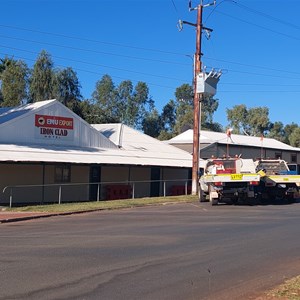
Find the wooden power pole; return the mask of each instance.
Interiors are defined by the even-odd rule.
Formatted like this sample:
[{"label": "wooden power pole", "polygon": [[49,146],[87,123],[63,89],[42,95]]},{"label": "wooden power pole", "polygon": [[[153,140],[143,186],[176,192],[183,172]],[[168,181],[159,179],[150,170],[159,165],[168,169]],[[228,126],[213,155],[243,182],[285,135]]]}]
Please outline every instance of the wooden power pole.
[{"label": "wooden power pole", "polygon": [[[189,11],[197,10],[197,20],[196,24],[185,21],[180,21],[180,31],[182,28],[182,24],[187,24],[196,27],[196,51],[194,57],[194,97],[193,101],[194,107],[194,116],[193,139],[193,144],[192,167],[192,194],[195,195],[198,193],[199,177],[200,144],[201,111],[201,106],[204,95],[213,95],[215,91],[216,85],[221,73],[219,72],[212,71],[208,74],[202,72],[201,52],[202,30],[205,30],[206,32],[210,32],[213,30],[203,26],[202,19],[203,7],[214,5],[216,4],[216,0],[209,4],[203,5],[203,0],[201,0],[198,6],[194,8],[191,7],[191,0],[189,0]],[[209,77],[212,82],[212,90],[213,92],[206,90],[206,85],[210,83],[206,82]]]},{"label": "wooden power pole", "polygon": [[194,117],[193,140],[193,151],[192,158],[193,156],[192,169],[192,195],[196,195],[198,192],[199,165],[200,143],[200,129],[201,123],[200,125],[201,115],[200,104],[203,95],[197,92],[197,77],[200,73],[202,68],[201,63],[201,51],[202,29],[202,18],[203,6],[201,2],[197,8],[197,12],[196,35],[196,50],[194,58]]}]

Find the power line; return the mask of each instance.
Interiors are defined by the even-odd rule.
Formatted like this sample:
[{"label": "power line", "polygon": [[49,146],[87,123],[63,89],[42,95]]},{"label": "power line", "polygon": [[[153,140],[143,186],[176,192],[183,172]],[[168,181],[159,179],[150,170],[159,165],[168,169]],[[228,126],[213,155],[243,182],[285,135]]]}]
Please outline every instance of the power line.
[{"label": "power line", "polygon": [[171,1],[176,12],[177,13],[178,19],[180,19],[178,10],[174,2],[174,0],[171,0]]},{"label": "power line", "polygon": [[299,41],[300,39],[300,38],[287,34],[271,29],[254,23],[247,21],[242,19],[220,11],[216,10],[216,12],[222,15],[224,15],[233,19],[235,19],[241,22],[257,27],[273,33],[289,38],[295,40]]},{"label": "power line", "polygon": [[277,69],[263,66],[247,64],[243,63],[230,61],[226,60],[213,58],[209,57],[205,57],[205,59],[211,60],[228,63],[237,65],[242,66],[243,66],[260,69],[268,70],[272,71],[288,73],[298,75],[300,75],[300,72],[291,71],[287,71],[282,69]]},{"label": "power line", "polygon": [[103,41],[91,39],[83,38],[75,36],[68,35],[55,33],[48,32],[31,29],[22,27],[18,27],[9,25],[0,24],[0,27],[9,28],[24,31],[37,33],[47,35],[65,38],[90,42],[98,43],[108,45],[121,47],[134,49],[147,51],[160,53],[177,55],[182,56],[186,55],[181,53],[170,51],[166,51],[158,49],[148,48],[129,45],[122,44]]},{"label": "power line", "polygon": [[275,17],[260,11],[256,10],[245,5],[237,2],[236,1],[232,1],[236,4],[235,5],[240,7],[255,14],[262,16],[273,21],[277,22],[295,29],[300,29],[300,26],[298,26],[294,24],[281,19]]},{"label": "power line", "polygon": [[[106,74],[102,73],[101,75],[101,73],[89,70],[78,68],[76,67],[72,69],[79,71],[93,74],[102,76]],[[147,85],[149,85],[171,89],[175,90],[175,87],[168,86],[164,85],[157,84],[155,83],[147,82]],[[18,55],[13,56],[15,57],[24,60],[31,61],[35,62],[35,60],[30,58],[26,58]],[[118,76],[114,76],[112,77],[117,78],[123,80],[129,80],[123,77]],[[59,64],[57,64],[58,67],[67,68],[67,66]],[[131,81],[137,82],[142,80],[139,79],[137,80],[133,80]],[[6,53],[2,53],[0,52],[1,55],[7,55]]]},{"label": "power line", "polygon": [[124,55],[118,54],[89,49],[87,49],[75,47],[63,45],[53,43],[36,41],[37,40],[32,40],[14,37],[8,36],[0,35],[0,37],[15,40],[45,45],[74,50],[99,54],[115,56],[132,59],[150,61],[156,62],[170,64],[187,65],[189,64],[180,63],[172,61],[159,60],[147,58],[137,57]]},{"label": "power line", "polygon": [[[74,59],[50,55],[54,58],[70,61],[78,63],[81,63],[90,65],[98,67],[102,67],[117,70],[122,71],[139,74],[156,77],[168,79],[172,80],[176,80],[180,81],[182,79],[176,78],[174,78],[160,75],[141,72],[125,69],[115,67],[104,65],[98,64],[80,60],[76,60]],[[4,46],[0,44],[0,47],[5,48],[11,49],[15,50],[29,53],[37,55],[39,53],[37,53],[33,51],[25,50],[18,48]]]},{"label": "power line", "polygon": [[271,93],[300,93],[300,90],[267,90],[227,90],[221,91],[223,90],[218,90],[218,93]]}]

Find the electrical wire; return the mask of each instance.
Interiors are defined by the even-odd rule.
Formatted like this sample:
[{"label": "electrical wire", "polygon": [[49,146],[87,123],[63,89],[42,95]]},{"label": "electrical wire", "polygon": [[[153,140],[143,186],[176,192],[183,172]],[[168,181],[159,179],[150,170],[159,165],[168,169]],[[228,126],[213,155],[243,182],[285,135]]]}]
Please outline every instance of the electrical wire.
[{"label": "electrical wire", "polygon": [[265,30],[271,32],[285,37],[291,39],[295,40],[300,41],[300,38],[287,34],[271,29],[254,23],[247,21],[237,17],[231,15],[226,13],[222,12],[216,10],[215,12],[228,17],[239,21]]},{"label": "electrical wire", "polygon": [[0,35],[1,38],[11,39],[14,40],[44,45],[57,47],[67,49],[93,53],[120,57],[125,58],[148,61],[164,63],[169,64],[174,64],[183,65],[187,66],[189,64],[180,63],[172,61],[160,60],[153,59],[147,58],[137,57],[124,55],[107,52],[100,51],[96,50],[80,48],[71,46],[62,45],[53,43],[36,41],[37,40],[32,40],[14,37],[2,35]]},{"label": "electrical wire", "polygon": [[[86,64],[98,67],[102,67],[116,70],[121,71],[130,72],[128,73],[133,73],[150,76],[155,77],[163,78],[167,79],[180,81],[182,79],[176,78],[174,78],[160,75],[147,73],[143,72],[134,71],[126,69],[120,68],[104,65],[98,64],[80,60],[76,60],[69,58],[57,56],[50,55],[54,58],[70,61],[78,63]],[[11,49],[28,53],[36,55],[38,55],[39,54],[33,51],[25,50],[19,48],[11,47],[4,46],[0,44],[0,47],[5,48]]]},{"label": "electrical wire", "polygon": [[[89,70],[79,68],[75,67],[76,68],[72,68],[72,69],[83,72],[97,75],[101,75],[101,76],[105,75],[105,73],[101,73]],[[147,85],[149,85],[171,89],[175,90],[176,87],[174,87],[163,85],[158,84],[150,82],[147,82]],[[23,60],[36,62],[36,60],[34,59],[24,57],[17,55],[13,56],[17,58]],[[122,80],[128,80],[128,78],[117,76],[114,75],[113,77]],[[67,68],[67,66],[59,64],[57,64],[58,67]],[[131,81],[137,82],[142,81],[139,79],[137,80],[133,80]],[[0,52],[0,55],[6,55],[6,53],[4,53]]]},{"label": "electrical wire", "polygon": [[253,13],[264,17],[273,21],[277,22],[295,29],[300,29],[300,26],[298,26],[294,24],[281,19],[275,17],[260,11],[256,10],[238,2],[234,1],[237,6]]},{"label": "electrical wire", "polygon": [[108,45],[121,47],[133,49],[141,50],[160,53],[177,55],[182,56],[186,55],[178,52],[166,51],[158,49],[148,48],[122,44],[116,43],[108,42],[97,40],[84,38],[62,34],[48,32],[31,29],[26,28],[22,27],[18,27],[9,25],[0,24],[0,27],[10,28],[12,29],[24,31],[37,33],[47,35],[65,38],[83,41],[88,42],[98,43]]},{"label": "electrical wire", "polygon": [[290,71],[285,70],[281,69],[277,69],[263,66],[256,65],[252,65],[243,63],[230,61],[226,60],[213,58],[209,57],[205,57],[205,59],[210,60],[212,60],[227,63],[236,65],[243,66],[260,69],[273,71],[277,72],[293,74],[298,75],[300,75],[300,72]]}]

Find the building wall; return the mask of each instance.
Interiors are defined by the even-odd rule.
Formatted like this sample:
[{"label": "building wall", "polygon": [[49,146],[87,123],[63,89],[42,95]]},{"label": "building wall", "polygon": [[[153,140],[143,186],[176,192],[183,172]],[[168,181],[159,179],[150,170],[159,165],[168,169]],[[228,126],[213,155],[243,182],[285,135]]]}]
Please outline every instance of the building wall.
[{"label": "building wall", "polygon": [[[21,198],[25,200],[29,203],[39,202],[41,198],[42,192],[42,188],[32,187],[26,187],[28,188],[21,187],[10,189],[12,188],[5,188],[8,186],[23,185],[41,185],[43,181],[43,167],[40,165],[11,164],[10,164],[0,164],[0,188],[1,194],[0,199],[0,203],[6,204],[10,202],[9,201],[10,195],[12,195],[14,203],[20,202]],[[5,189],[4,193],[1,192]]]},{"label": "building wall", "polygon": [[149,197],[150,195],[151,183],[150,185],[151,175],[151,168],[149,167],[132,167],[134,166],[130,167],[130,180],[133,181],[140,181],[135,183],[134,190],[134,195],[136,198]]},{"label": "building wall", "polygon": [[166,194],[167,195],[174,195],[178,194],[178,190],[186,192],[185,191],[187,187],[189,192],[191,184],[191,169],[186,169],[168,168],[164,168],[163,171],[163,178],[161,179],[165,180],[165,183],[162,183],[162,192]]},{"label": "building wall", "polygon": [[[150,195],[151,167],[127,166],[102,166],[101,171],[101,179],[102,183],[108,182],[107,185],[104,184],[103,185],[101,196],[104,200],[106,198],[106,194],[105,194],[107,190],[106,186],[108,185],[116,185],[121,184],[126,185],[130,182],[135,182],[134,185],[131,183],[132,192],[134,192],[134,197],[138,198],[145,197],[149,197]],[[114,182],[120,182],[118,183],[112,183]]]},{"label": "building wall", "polygon": [[[6,205],[9,204],[11,192],[12,190],[12,201],[13,205],[22,204],[37,204],[55,203],[78,202],[89,201],[90,197],[90,166],[86,165],[71,165],[71,181],[67,183],[60,183],[55,181],[55,168],[62,164],[20,164],[0,164],[0,188],[1,192],[7,185],[13,188],[6,188],[5,192],[0,195],[0,204]],[[137,166],[110,166],[106,165],[101,167],[101,181],[99,185],[100,191],[100,200],[108,199],[107,190],[107,186],[126,185],[129,181],[135,198],[149,197],[154,186],[151,183],[151,167]],[[177,186],[182,186],[189,183],[191,170],[187,168],[163,168],[161,167],[158,174],[161,181],[159,185],[159,195],[163,196],[165,191],[167,196],[172,194],[172,187]],[[131,198],[132,194],[128,196]]]},{"label": "building wall", "polygon": [[[218,157],[222,157],[227,155],[227,152],[232,158],[236,155],[241,155],[242,158],[249,158],[253,159],[266,158],[277,158],[279,157],[284,160],[288,163],[295,163],[300,164],[300,151],[290,151],[279,149],[262,148],[258,147],[247,146],[235,145],[229,144],[228,146],[223,144],[218,144],[216,143],[209,146],[206,144],[201,144],[200,157],[204,159],[207,159],[213,156]],[[174,144],[172,145],[191,153],[192,153],[192,144]]]},{"label": "building wall", "polygon": [[[26,108],[24,108],[23,114],[18,118],[10,120],[0,125],[0,138],[2,143],[21,143],[47,145],[55,145],[77,147],[93,147],[116,148],[118,147],[114,144],[81,118],[72,112],[59,102],[55,101],[38,109],[33,109],[26,112]],[[52,122],[56,121],[61,123],[57,125],[51,124],[46,125],[47,121]],[[38,120],[41,120],[40,124]]]},{"label": "building wall", "polygon": [[192,144],[184,143],[181,144],[179,143],[174,144],[170,143],[170,145],[171,145],[178,148],[183,150],[189,153],[192,153],[193,151],[193,146]]},{"label": "building wall", "polygon": [[[38,164],[34,165],[28,164],[0,164],[0,189],[2,192],[5,187],[10,186],[12,187],[12,199],[14,204],[21,203],[58,203],[59,199],[59,188],[61,185],[61,203],[77,201],[87,201],[89,198],[89,166],[79,166],[75,165],[71,166],[71,180],[70,184],[75,183],[79,183],[81,184],[76,186],[67,184],[60,184],[55,181],[55,165]],[[11,192],[11,188],[6,188],[5,192],[0,195],[0,203],[8,204]]]}]

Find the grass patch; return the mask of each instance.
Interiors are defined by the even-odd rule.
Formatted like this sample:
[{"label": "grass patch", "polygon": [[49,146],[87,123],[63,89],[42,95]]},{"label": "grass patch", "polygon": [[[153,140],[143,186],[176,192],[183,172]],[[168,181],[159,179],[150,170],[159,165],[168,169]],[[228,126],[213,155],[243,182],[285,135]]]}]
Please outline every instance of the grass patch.
[{"label": "grass patch", "polygon": [[176,202],[189,202],[198,201],[198,196],[186,195],[188,196],[183,196],[178,196],[147,198],[132,199],[128,199],[105,201],[86,202],[74,203],[70,203],[42,205],[27,206],[21,207],[11,208],[7,208],[6,211],[23,212],[46,212],[50,213],[69,212],[85,211],[103,209],[108,209],[129,208],[131,207],[142,206],[160,204]]},{"label": "grass patch", "polygon": [[288,280],[284,283],[268,293],[268,296],[273,297],[269,299],[277,299],[296,300],[300,300],[300,276],[298,276],[289,280]]}]

